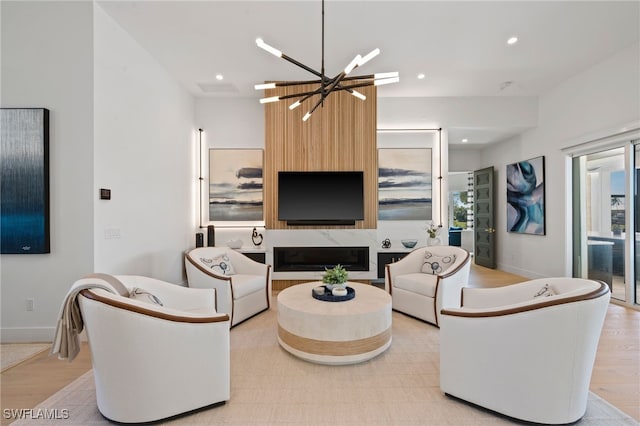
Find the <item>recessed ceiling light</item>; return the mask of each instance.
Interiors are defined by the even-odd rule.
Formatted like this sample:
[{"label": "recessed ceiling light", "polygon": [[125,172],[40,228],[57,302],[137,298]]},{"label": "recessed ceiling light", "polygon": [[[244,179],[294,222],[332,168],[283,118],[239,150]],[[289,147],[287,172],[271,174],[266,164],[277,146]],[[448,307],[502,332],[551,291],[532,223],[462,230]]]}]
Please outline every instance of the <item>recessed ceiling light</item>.
[{"label": "recessed ceiling light", "polygon": [[518,41],[518,37],[512,36],[514,37],[510,37],[507,41],[508,44],[511,45],[516,44]]},{"label": "recessed ceiling light", "polygon": [[468,141],[468,139],[466,138],[464,138],[460,141],[463,143],[467,143]]},{"label": "recessed ceiling light", "polygon": [[421,73],[417,75],[418,80],[419,79],[423,79],[425,78],[425,74],[423,73]]},{"label": "recessed ceiling light", "polygon": [[222,74],[218,74],[215,76],[216,80],[220,81],[224,79],[224,76]]}]

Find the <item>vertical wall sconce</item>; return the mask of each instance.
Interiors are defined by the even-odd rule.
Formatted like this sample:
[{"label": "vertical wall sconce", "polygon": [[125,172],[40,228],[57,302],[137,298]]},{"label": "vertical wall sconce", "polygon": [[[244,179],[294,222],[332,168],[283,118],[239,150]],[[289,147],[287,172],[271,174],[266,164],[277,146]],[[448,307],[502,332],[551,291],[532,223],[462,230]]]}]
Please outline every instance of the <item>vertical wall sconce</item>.
[{"label": "vertical wall sconce", "polygon": [[203,189],[204,179],[202,175],[202,140],[203,128],[198,128],[199,136],[199,152],[198,156],[199,164],[199,171],[198,175],[199,185],[199,191],[198,196],[199,204],[199,227],[203,229],[202,210],[203,212],[202,199],[202,195]]},{"label": "vertical wall sconce", "polygon": [[438,177],[440,196],[440,202],[439,227],[442,228],[443,226],[443,218],[446,214],[445,194],[443,194],[443,180],[442,169],[443,171],[442,162],[443,153],[442,148],[442,128],[439,128],[438,131],[439,142],[438,140],[439,148],[439,164]]}]

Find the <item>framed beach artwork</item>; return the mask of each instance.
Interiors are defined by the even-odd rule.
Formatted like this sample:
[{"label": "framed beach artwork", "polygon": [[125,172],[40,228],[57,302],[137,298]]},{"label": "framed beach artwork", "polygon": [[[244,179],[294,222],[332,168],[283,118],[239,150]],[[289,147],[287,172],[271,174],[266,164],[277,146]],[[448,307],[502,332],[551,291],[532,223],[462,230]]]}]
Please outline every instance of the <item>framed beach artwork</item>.
[{"label": "framed beach artwork", "polygon": [[1,238],[0,245],[2,254],[35,254],[50,253],[49,171],[49,110],[44,108],[1,108],[0,113],[0,161],[2,165],[0,175],[0,206]]},{"label": "framed beach artwork", "polygon": [[537,235],[545,235],[545,169],[544,155],[529,160],[508,164],[506,172],[507,182],[507,232],[521,233]]},{"label": "framed beach artwork", "polygon": [[209,149],[209,221],[263,221],[263,149]]},{"label": "framed beach artwork", "polygon": [[405,149],[378,149],[378,220],[432,220],[432,150],[424,148],[407,148]]}]

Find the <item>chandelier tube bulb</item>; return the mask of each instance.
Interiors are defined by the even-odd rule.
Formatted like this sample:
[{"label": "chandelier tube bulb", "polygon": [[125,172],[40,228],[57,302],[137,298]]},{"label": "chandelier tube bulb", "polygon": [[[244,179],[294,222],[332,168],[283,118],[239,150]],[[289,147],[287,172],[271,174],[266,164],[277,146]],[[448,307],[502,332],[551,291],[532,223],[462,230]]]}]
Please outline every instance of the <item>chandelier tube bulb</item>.
[{"label": "chandelier tube bulb", "polygon": [[282,57],[282,52],[275,48],[267,44],[260,38],[259,37],[256,41],[257,46],[270,53],[278,57]]},{"label": "chandelier tube bulb", "polygon": [[381,49],[377,48],[375,49],[363,57],[362,58],[359,63],[358,65],[361,66],[363,65],[375,57],[380,54],[380,50]]}]

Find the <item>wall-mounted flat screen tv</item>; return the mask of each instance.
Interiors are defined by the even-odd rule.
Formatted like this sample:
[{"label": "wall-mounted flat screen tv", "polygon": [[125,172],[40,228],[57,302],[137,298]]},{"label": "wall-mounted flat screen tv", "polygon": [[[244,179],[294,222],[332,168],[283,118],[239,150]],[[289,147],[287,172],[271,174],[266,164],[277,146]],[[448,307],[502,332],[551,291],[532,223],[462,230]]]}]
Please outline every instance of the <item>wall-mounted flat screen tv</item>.
[{"label": "wall-mounted flat screen tv", "polygon": [[281,171],[278,175],[278,219],[284,221],[291,225],[354,225],[355,221],[364,219],[364,196],[363,171]]}]

